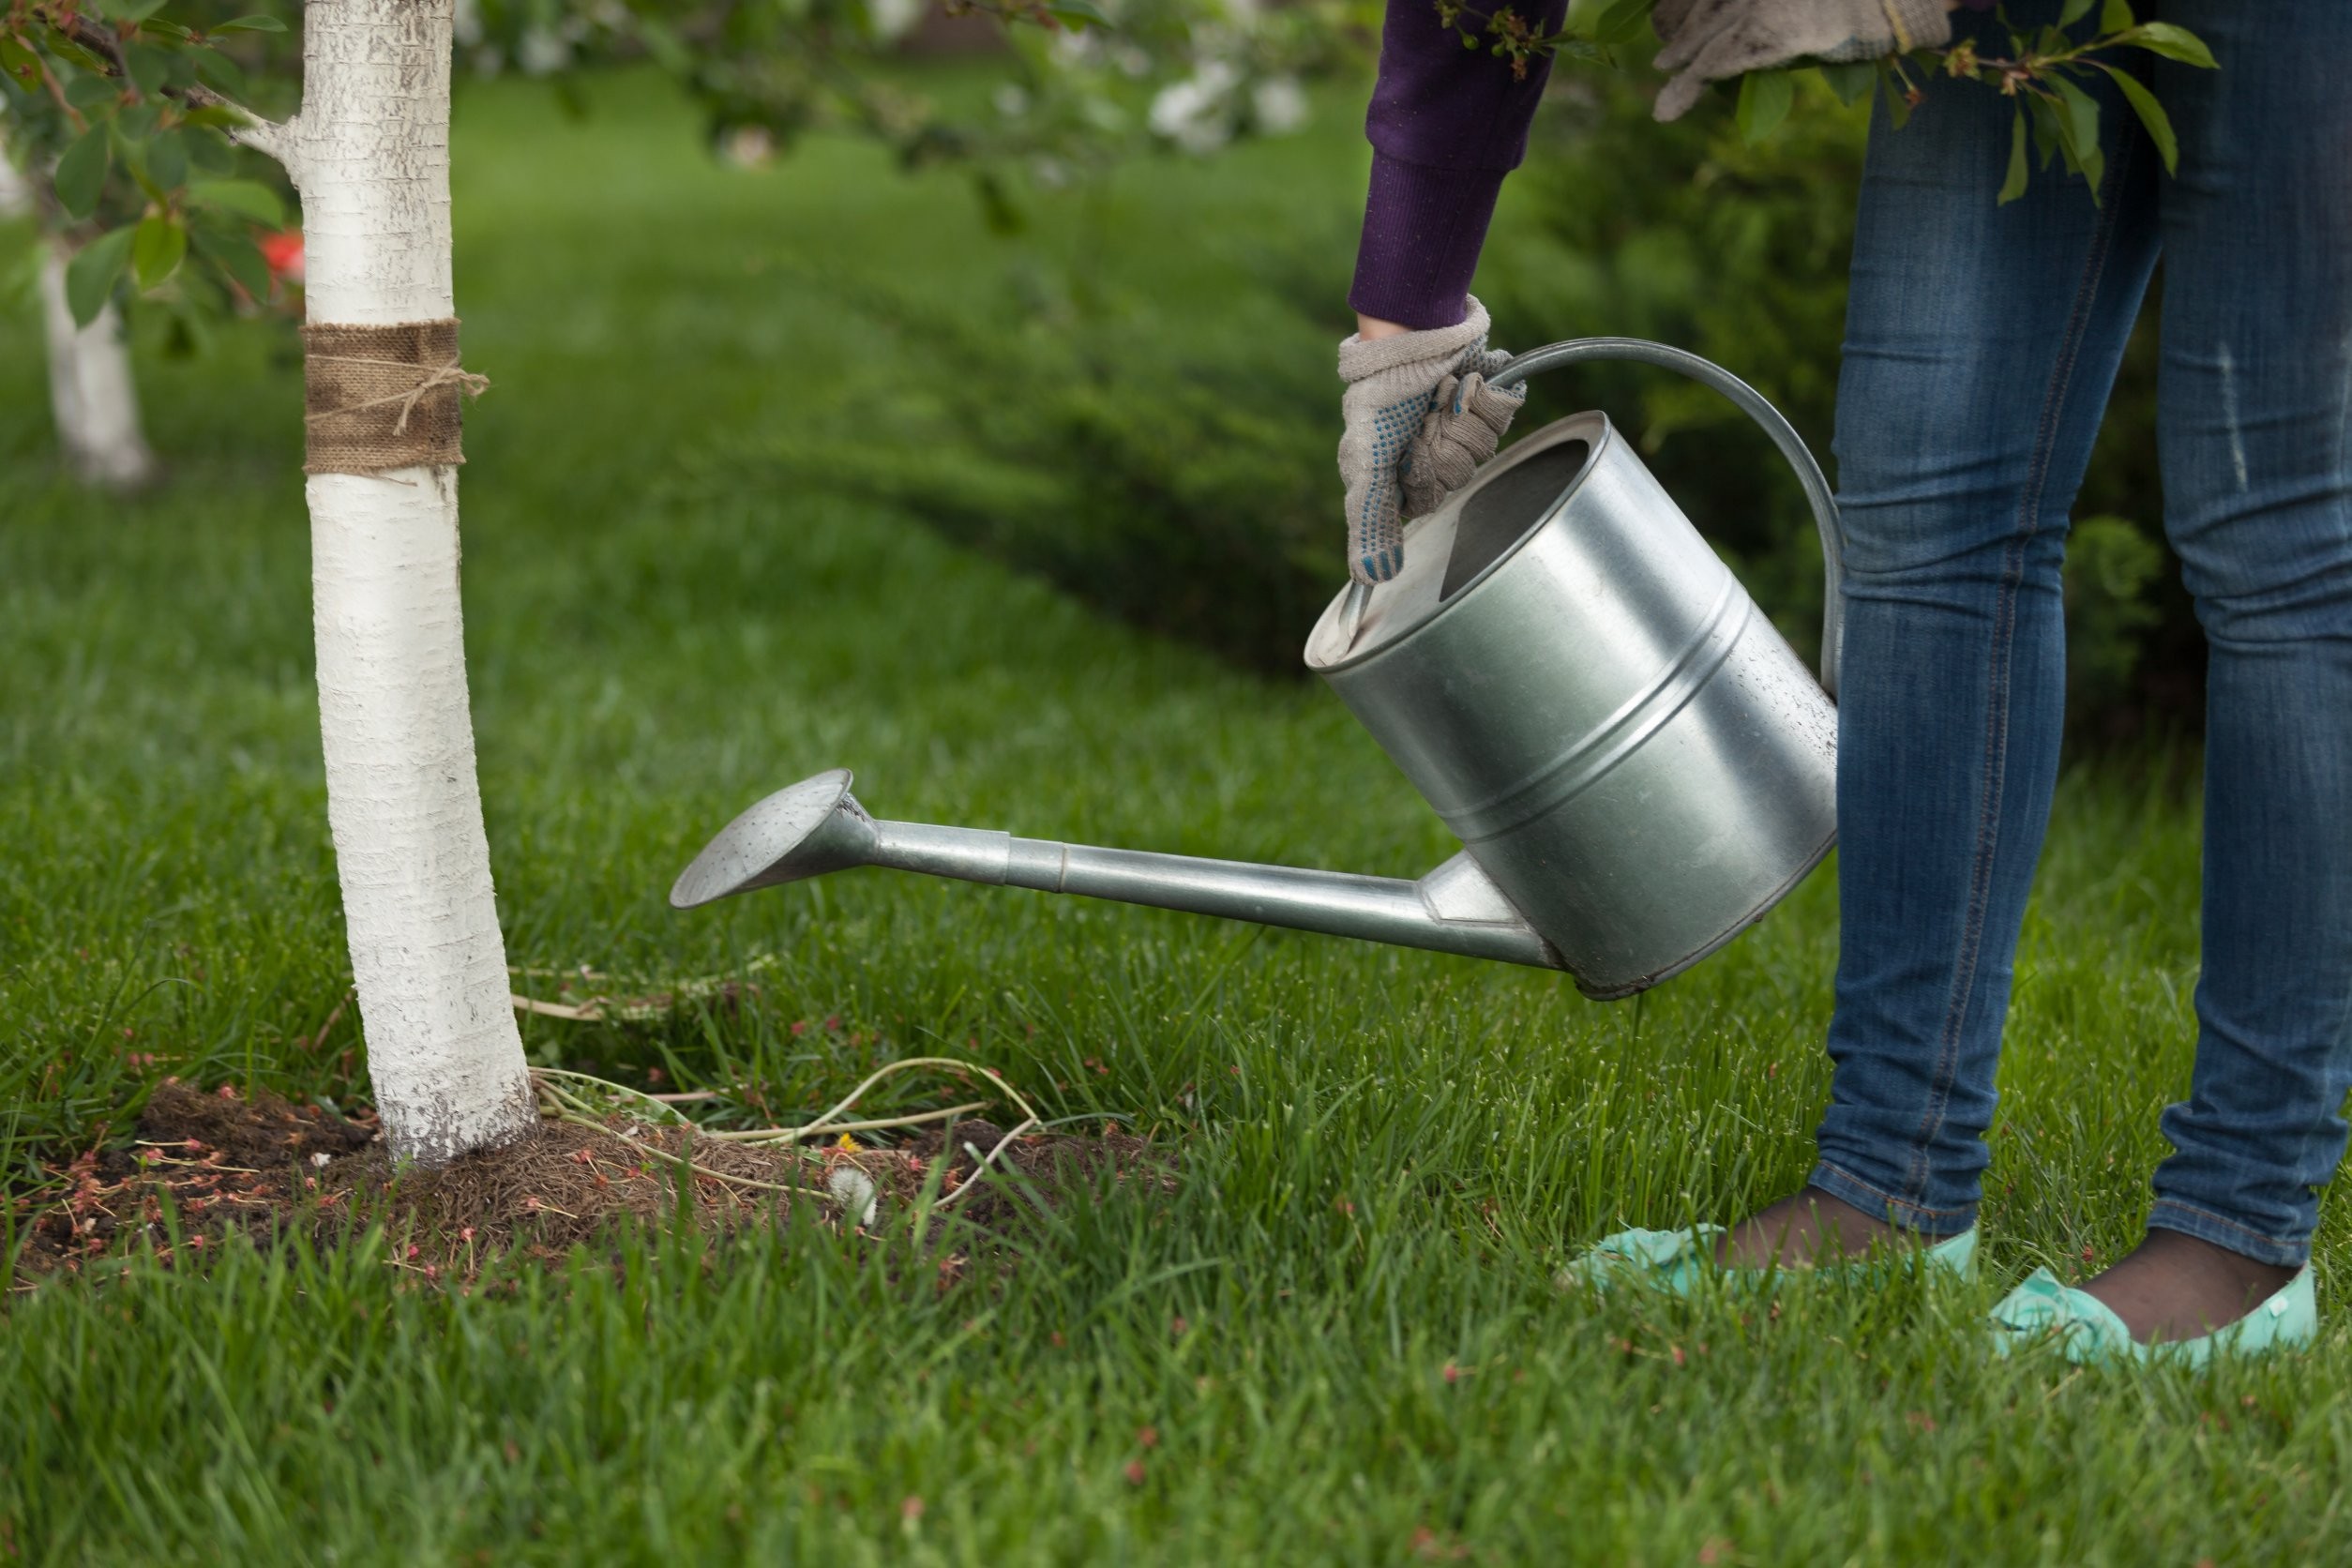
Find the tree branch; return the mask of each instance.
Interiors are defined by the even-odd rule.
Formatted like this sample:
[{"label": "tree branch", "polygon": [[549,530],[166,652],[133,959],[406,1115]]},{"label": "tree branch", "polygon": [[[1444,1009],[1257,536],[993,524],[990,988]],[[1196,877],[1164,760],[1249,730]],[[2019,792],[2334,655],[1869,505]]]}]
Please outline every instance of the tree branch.
[{"label": "tree branch", "polygon": [[191,107],[219,107],[241,117],[248,123],[226,131],[233,142],[276,159],[292,176],[298,175],[294,160],[294,143],[298,114],[283,122],[270,122],[239,104],[198,84],[174,93]]},{"label": "tree branch", "polygon": [[[232,141],[274,158],[293,175],[294,117],[283,123],[271,122],[201,84],[181,89],[164,88],[164,94],[191,107],[221,107],[243,118],[248,124],[227,131]],[[126,81],[128,72],[119,37],[110,28],[98,24],[75,10],[36,11],[75,43],[98,56],[110,68],[105,74]],[[82,116],[68,109],[78,123]]]},{"label": "tree branch", "polygon": [[126,76],[126,66],[119,40],[112,30],[95,23],[75,10],[43,12],[38,8],[35,13],[81,47],[103,58],[113,68],[107,74],[119,78]]}]

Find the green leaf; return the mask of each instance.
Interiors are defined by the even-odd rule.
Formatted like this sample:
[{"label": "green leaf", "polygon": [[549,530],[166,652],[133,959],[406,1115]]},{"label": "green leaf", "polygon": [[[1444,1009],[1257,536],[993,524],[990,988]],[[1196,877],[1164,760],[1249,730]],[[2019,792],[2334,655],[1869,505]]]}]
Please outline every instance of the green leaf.
[{"label": "green leaf", "polygon": [[2102,188],[2103,184],[2104,163],[2103,151],[2095,148],[2082,158],[2081,172],[2087,184],[2094,207],[2103,204]]},{"label": "green leaf", "polygon": [[192,204],[247,219],[268,228],[277,229],[285,227],[286,216],[282,203],[275,190],[261,182],[243,179],[209,179],[197,181],[189,186],[188,198]]},{"label": "green leaf", "polygon": [[1743,141],[1752,146],[1761,142],[1785,120],[1793,102],[1793,74],[1786,70],[1749,72],[1741,81],[1734,120]]},{"label": "green leaf", "polygon": [[2129,0],[2106,0],[2102,11],[2099,28],[2101,35],[2114,34],[2130,28],[2134,24],[2134,18]]},{"label": "green leaf", "polygon": [[1088,0],[1051,0],[1047,8],[1050,15],[1080,31],[1090,25],[1110,28],[1114,25],[1111,19]]},{"label": "green leaf", "polygon": [[146,162],[149,177],[160,188],[168,191],[182,185],[188,177],[188,159],[186,144],[178,134],[168,132],[155,138],[146,144]]},{"label": "green leaf", "polygon": [[163,50],[148,45],[134,43],[124,47],[125,65],[128,74],[143,94],[151,96],[158,94],[170,80],[172,58]]},{"label": "green leaf", "polygon": [[236,168],[235,148],[225,137],[212,128],[188,128],[183,138],[188,149],[191,169],[206,175],[226,176],[233,174]]},{"label": "green leaf", "polygon": [[2061,28],[2070,28],[2088,14],[2097,0],[2065,0],[2057,24]]},{"label": "green leaf", "polygon": [[205,30],[208,37],[239,32],[281,33],[286,31],[285,24],[276,17],[256,13],[238,17]]},{"label": "green leaf", "polygon": [[2082,176],[2088,186],[2094,204],[2098,204],[2104,166],[2103,153],[2099,141],[2099,105],[2063,75],[2048,78],[2057,101],[2049,103],[2052,127],[2069,170]]},{"label": "green leaf", "polygon": [[206,225],[196,229],[191,236],[195,249],[258,301],[268,299],[272,281],[266,262],[249,235],[240,227]]},{"label": "green leaf", "polygon": [[2023,98],[2031,125],[2038,167],[2046,173],[2061,146],[2058,127],[2061,111],[2057,103],[2039,94]]},{"label": "green leaf", "polygon": [[1651,11],[1656,0],[1617,0],[1603,11],[1594,26],[1592,37],[1595,41],[1607,47],[1625,47],[1640,42],[1651,36]]},{"label": "green leaf", "polygon": [[118,83],[111,78],[76,73],[65,85],[65,98],[69,104],[86,114],[113,109],[120,100],[123,93]]},{"label": "green leaf", "polygon": [[984,219],[991,233],[1007,236],[1020,234],[1026,227],[1025,216],[1010,196],[1002,180],[994,172],[983,169],[973,173],[974,189],[982,207]]},{"label": "green leaf", "polygon": [[0,33],[0,73],[29,93],[38,90],[41,75],[38,54],[27,44],[13,34]]},{"label": "green leaf", "polygon": [[113,230],[78,250],[68,264],[66,282],[68,304],[78,326],[85,326],[95,320],[109,299],[128,258],[134,234],[128,227]]},{"label": "green leaf", "polygon": [[246,82],[242,68],[228,56],[216,51],[205,49],[194,53],[194,68],[196,77],[203,84],[226,97],[240,98],[246,93]]},{"label": "green leaf", "polygon": [[1825,64],[1817,68],[1821,78],[1843,104],[1851,105],[1869,93],[1877,79],[1877,69],[1874,63],[1865,60],[1834,64]]},{"label": "green leaf", "polygon": [[113,72],[113,66],[76,41],[62,29],[52,24],[47,30],[45,42],[53,53],[92,74],[110,77]]},{"label": "green leaf", "polygon": [[207,354],[217,336],[212,322],[225,305],[202,274],[190,274],[185,284],[188,296],[169,302],[165,314],[169,326],[163,348],[166,355],[174,358],[192,358]]},{"label": "green leaf", "polygon": [[133,141],[143,139],[154,131],[159,120],[160,105],[151,100],[128,105],[120,110],[113,118],[119,136]]},{"label": "green leaf", "polygon": [[98,0],[98,8],[112,19],[118,21],[135,23],[143,21],[160,8],[165,0]]},{"label": "green leaf", "polygon": [[146,168],[144,145],[138,143],[121,147],[125,155],[124,167],[147,201],[160,207],[170,204],[171,193],[158,184]]},{"label": "green leaf", "polygon": [[2203,68],[2215,68],[2216,63],[2209,50],[2195,34],[2176,24],[2158,22],[2151,22],[2121,31],[2113,40],[2118,45],[2143,48],[2163,56]]},{"label": "green leaf", "polygon": [[1884,90],[1891,123],[1898,131],[1906,126],[1911,114],[1912,108],[1902,79],[1894,74],[1891,65],[1882,62],[1879,68],[1880,83]]},{"label": "green leaf", "polygon": [[2012,139],[2006,176],[1997,198],[1997,204],[2005,205],[2022,196],[2028,188],[2028,136],[2026,115],[2021,108],[2013,114]]},{"label": "green leaf", "polygon": [[56,166],[53,182],[58,201],[69,216],[79,219],[90,218],[102,192],[111,159],[109,131],[103,125],[95,127],[77,138],[67,149]]},{"label": "green leaf", "polygon": [[151,290],[169,279],[182,262],[188,247],[188,232],[177,219],[157,214],[142,220],[136,229],[131,249],[131,265],[141,290]]},{"label": "green leaf", "polygon": [[2150,89],[2126,70],[2112,67],[2103,66],[2120,89],[2157,148],[2168,173],[2177,173],[2179,151],[2177,138],[2167,113]]},{"label": "green leaf", "polygon": [[2073,83],[2063,76],[2053,76],[2048,80],[2064,106],[2059,124],[2066,145],[2078,160],[2086,160],[2098,150],[2100,111],[2097,102]]}]

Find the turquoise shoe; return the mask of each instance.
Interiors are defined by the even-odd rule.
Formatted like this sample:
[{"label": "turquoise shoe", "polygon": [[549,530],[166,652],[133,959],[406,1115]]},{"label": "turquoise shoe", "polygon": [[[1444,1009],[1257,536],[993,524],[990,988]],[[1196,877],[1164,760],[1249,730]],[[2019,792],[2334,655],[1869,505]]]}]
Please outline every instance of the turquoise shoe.
[{"label": "turquoise shoe", "polygon": [[2007,1355],[2048,1344],[2073,1364],[2109,1364],[2125,1362],[2202,1367],[2218,1359],[2257,1354],[2276,1349],[2306,1345],[2315,1337],[2317,1323],[2312,1270],[2307,1266],[2276,1292],[2236,1321],[2203,1336],[2151,1345],[2135,1342],[2120,1317],[2088,1292],[2063,1286],[2047,1268],[2036,1269],[1992,1310],[1997,1352]]},{"label": "turquoise shoe", "polygon": [[[1882,1256],[1815,1269],[1785,1266],[1777,1269],[1723,1267],[1713,1262],[1714,1239],[1726,1232],[1722,1225],[1703,1224],[1678,1230],[1628,1229],[1610,1235],[1560,1271],[1555,1282],[1563,1289],[1588,1286],[1602,1289],[1620,1284],[1659,1289],[1677,1296],[1688,1296],[1700,1278],[1711,1274],[1729,1279],[1746,1277],[1757,1280],[1809,1274],[1840,1280],[1863,1281],[1885,1277],[1889,1261]],[[1928,1267],[1964,1278],[1974,1278],[1978,1230],[1973,1227],[1930,1247],[1899,1247],[1892,1261],[1897,1269],[1909,1269],[1922,1259]]]}]

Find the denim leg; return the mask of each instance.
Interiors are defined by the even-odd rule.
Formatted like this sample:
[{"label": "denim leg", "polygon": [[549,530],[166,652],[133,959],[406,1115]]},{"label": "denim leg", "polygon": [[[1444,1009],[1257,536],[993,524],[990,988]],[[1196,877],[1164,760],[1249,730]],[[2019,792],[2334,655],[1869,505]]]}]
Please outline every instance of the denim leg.
[{"label": "denim leg", "polygon": [[2177,1152],[2157,1170],[2151,1222],[2278,1265],[2308,1258],[2318,1188],[2331,1179],[2347,1141],[2342,1108],[2352,1079],[2352,8],[2338,0],[2167,0],[2164,16],[2194,28],[2216,51],[2220,71],[2161,67],[2154,84],[2180,129],[2182,167],[2160,194],[2165,263],[2160,441],[2169,532],[2209,644],[2201,977],[2196,995],[2200,1037],[2189,1100],[2166,1110],[2162,1127]]},{"label": "denim leg", "polygon": [[2104,104],[2109,162],[2103,205],[2061,173],[2037,173],[2024,199],[1997,206],[2010,143],[2011,105],[1978,85],[1936,81],[1904,129],[1874,120],[1858,219],[1835,437],[1845,535],[1846,626],[1839,710],[1841,952],[1829,1048],[1835,1068],[1812,1184],[1877,1215],[1932,1236],[1967,1229],[1978,1201],[2014,949],[2054,786],[2063,714],[2062,551],[2068,514],[2156,254],[2152,155],[2112,94]]}]

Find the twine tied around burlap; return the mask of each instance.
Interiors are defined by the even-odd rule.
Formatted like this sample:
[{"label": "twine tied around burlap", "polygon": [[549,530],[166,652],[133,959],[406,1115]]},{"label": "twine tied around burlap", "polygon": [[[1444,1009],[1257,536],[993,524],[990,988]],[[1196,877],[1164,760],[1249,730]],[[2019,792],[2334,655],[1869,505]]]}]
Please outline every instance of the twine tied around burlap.
[{"label": "twine tied around burlap", "polygon": [[403,467],[461,463],[461,396],[477,396],[490,384],[486,376],[460,369],[458,318],[379,325],[329,324],[304,325],[306,413],[306,473],[371,475]]}]

